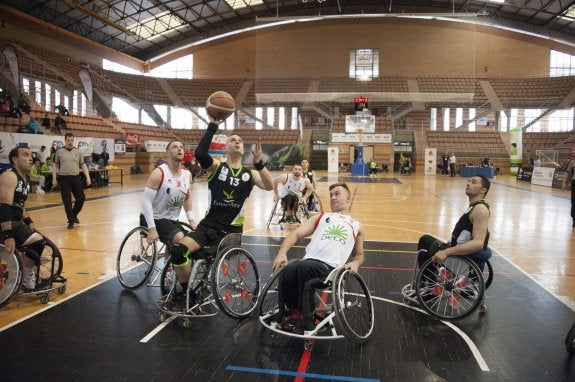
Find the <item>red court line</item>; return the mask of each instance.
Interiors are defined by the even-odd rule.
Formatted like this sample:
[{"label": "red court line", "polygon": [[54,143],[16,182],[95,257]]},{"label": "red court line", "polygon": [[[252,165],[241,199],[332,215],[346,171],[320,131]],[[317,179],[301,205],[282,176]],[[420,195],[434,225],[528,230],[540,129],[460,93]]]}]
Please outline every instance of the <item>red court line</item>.
[{"label": "red court line", "polygon": [[[304,350],[297,372],[302,374],[306,372],[309,365],[309,362],[311,357],[312,349],[308,350]],[[304,377],[302,376],[297,376],[294,380],[294,382],[302,382],[304,381]]]}]

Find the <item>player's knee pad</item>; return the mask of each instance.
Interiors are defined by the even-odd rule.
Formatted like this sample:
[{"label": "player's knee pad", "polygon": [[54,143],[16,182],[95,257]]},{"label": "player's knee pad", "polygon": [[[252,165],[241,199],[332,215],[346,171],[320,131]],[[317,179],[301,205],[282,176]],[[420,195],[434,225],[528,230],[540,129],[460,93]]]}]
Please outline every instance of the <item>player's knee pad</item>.
[{"label": "player's knee pad", "polygon": [[183,244],[179,243],[175,243],[170,250],[170,254],[172,262],[175,267],[180,267],[185,265],[189,263],[189,259],[188,257],[190,253],[189,249]]}]

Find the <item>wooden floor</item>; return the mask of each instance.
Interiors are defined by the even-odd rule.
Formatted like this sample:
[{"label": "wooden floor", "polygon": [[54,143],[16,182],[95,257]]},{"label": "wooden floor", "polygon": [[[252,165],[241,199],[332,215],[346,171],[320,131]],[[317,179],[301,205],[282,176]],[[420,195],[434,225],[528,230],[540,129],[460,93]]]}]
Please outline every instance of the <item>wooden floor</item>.
[{"label": "wooden floor", "polygon": [[[571,307],[575,307],[575,231],[571,225],[569,192],[518,182],[511,176],[499,176],[492,180],[492,186],[487,198],[491,206],[490,243],[496,256],[503,256],[546,289]],[[51,294],[51,304],[70,297],[104,280],[115,277],[115,261],[117,250],[125,234],[138,223],[138,212],[146,175],[130,175],[123,178],[125,183],[86,191],[87,202],[79,217],[81,223],[72,230],[66,229],[66,220],[59,193],[33,194],[28,199],[27,206],[38,229],[60,246],[64,261],[64,275],[69,279],[65,295]],[[328,185],[338,180],[348,181],[353,193],[352,215],[365,225],[367,240],[387,242],[416,242],[422,233],[429,233],[447,239],[454,224],[467,206],[465,191],[466,178],[416,175],[402,176],[392,174],[380,176],[376,179],[353,177],[343,174],[318,173],[321,178],[318,184],[318,192],[325,206],[329,206],[328,199]],[[247,204],[246,235],[281,236],[285,233],[273,225],[268,231],[265,224],[273,203],[273,194],[255,189]],[[48,307],[31,298],[17,298],[0,313],[0,328],[18,321],[39,310]],[[193,186],[194,212],[199,219],[207,204],[207,183],[200,181]]]}]

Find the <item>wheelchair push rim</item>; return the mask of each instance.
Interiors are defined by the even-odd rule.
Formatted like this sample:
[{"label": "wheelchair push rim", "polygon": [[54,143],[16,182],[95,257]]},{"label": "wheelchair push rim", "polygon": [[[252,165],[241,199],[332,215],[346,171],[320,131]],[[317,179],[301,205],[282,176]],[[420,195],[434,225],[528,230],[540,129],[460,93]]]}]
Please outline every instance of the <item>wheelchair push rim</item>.
[{"label": "wheelchair push rim", "polygon": [[414,286],[419,304],[431,315],[437,318],[447,320],[455,320],[464,318],[470,315],[482,304],[485,286],[482,272],[474,262],[462,256],[450,256],[442,263],[437,263],[429,258],[421,267]]},{"label": "wheelchair push rim", "polygon": [[5,250],[4,246],[0,244],[0,308],[6,306],[15,296],[20,288],[22,277],[22,266],[19,256],[13,253],[9,253]]}]

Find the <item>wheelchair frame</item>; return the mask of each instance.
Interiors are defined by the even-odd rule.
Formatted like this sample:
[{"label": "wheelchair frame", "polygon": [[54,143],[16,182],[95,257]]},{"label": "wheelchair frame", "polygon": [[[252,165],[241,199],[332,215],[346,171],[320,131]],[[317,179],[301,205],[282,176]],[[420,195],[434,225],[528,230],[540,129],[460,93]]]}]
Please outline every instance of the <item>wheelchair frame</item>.
[{"label": "wheelchair frame", "polygon": [[[118,281],[125,289],[132,290],[136,290],[140,288],[144,285],[158,287],[160,275],[164,267],[166,258],[165,254],[168,249],[169,245],[162,242],[155,242],[148,244],[146,240],[148,232],[148,228],[143,226],[139,226],[132,229],[124,238],[118,251],[116,262],[116,269]],[[176,223],[180,228],[184,232],[192,230],[191,226],[184,222],[177,221]],[[152,281],[148,282],[151,277]],[[145,263],[145,267],[141,266]]]},{"label": "wheelchair frame", "polygon": [[565,343],[566,351],[570,354],[575,354],[575,321],[572,325],[565,338]]},{"label": "wheelchair frame", "polygon": [[[17,248],[12,255],[6,252],[4,245],[0,244],[0,308],[8,304],[16,295],[29,296],[40,296],[40,300],[42,304],[46,304],[50,301],[49,292],[56,291],[60,294],[64,294],[66,290],[67,280],[61,275],[63,268],[63,261],[59,250],[53,242],[40,233],[36,231],[37,234],[41,235],[45,242],[45,246],[41,256],[27,246]],[[21,256],[26,256],[27,253],[31,254],[31,258],[37,257],[40,258],[40,264],[35,267],[35,289],[25,291],[21,289],[23,274],[23,268]],[[46,254],[49,249],[51,254]]]},{"label": "wheelchair frame", "polygon": [[207,246],[193,254],[195,259],[189,279],[185,305],[183,311],[171,309],[169,305],[173,295],[176,291],[176,279],[170,258],[166,263],[160,278],[160,286],[163,296],[158,300],[157,305],[162,323],[168,316],[175,316],[183,319],[183,326],[188,328],[191,324],[190,318],[208,317],[216,315],[220,310],[229,317],[239,319],[249,316],[255,308],[257,303],[260,289],[259,284],[259,272],[253,256],[247,251],[239,246],[241,242],[241,233],[226,235],[217,246]]},{"label": "wheelchair frame", "polygon": [[[323,208],[320,197],[314,192],[311,197],[314,197],[316,201],[316,211],[309,211],[306,203],[298,203],[298,207],[296,212],[296,216],[299,215],[301,221],[303,222],[303,218],[308,219],[310,218],[310,212],[319,212],[323,211]],[[281,204],[281,199],[278,199],[274,204],[273,208],[267,221],[266,228],[270,229],[269,228],[274,220],[274,216],[278,220],[274,224],[280,225],[285,223],[278,222],[285,216],[285,212]]]},{"label": "wheelchair frame", "polygon": [[[359,344],[366,341],[374,330],[374,312],[373,301],[369,289],[359,274],[353,274],[342,266],[332,270],[323,282],[324,288],[317,289],[315,294],[316,306],[312,315],[322,318],[313,331],[306,331],[302,334],[287,332],[281,329],[281,321],[284,317],[279,317],[282,313],[278,304],[278,287],[279,277],[285,267],[270,276],[263,289],[256,309],[260,323],[265,327],[275,333],[294,338],[305,339],[305,349],[310,349],[314,344],[316,340],[332,340],[348,338]],[[367,303],[367,313],[362,315],[364,319],[367,314],[367,325],[363,322],[354,323],[351,318]],[[359,290],[348,291],[345,286],[353,284]],[[317,290],[322,290],[321,296]],[[296,262],[301,260],[291,260]],[[326,293],[325,289],[330,289]]]},{"label": "wheelchair frame", "polygon": [[404,303],[409,304],[414,303],[418,304],[429,314],[436,319],[447,320],[456,320],[465,318],[479,308],[481,312],[485,312],[487,308],[483,301],[485,290],[491,285],[493,278],[493,269],[488,259],[483,273],[473,261],[464,256],[450,256],[442,263],[435,263],[432,258],[425,261],[418,270],[417,260],[412,282],[404,286],[401,291],[404,298]]}]

